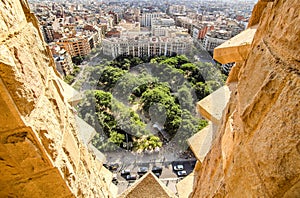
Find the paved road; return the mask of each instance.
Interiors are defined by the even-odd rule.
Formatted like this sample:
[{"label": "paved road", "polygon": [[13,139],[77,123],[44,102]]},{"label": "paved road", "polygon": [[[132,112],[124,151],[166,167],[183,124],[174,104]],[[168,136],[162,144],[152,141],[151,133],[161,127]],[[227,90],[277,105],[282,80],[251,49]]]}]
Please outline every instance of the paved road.
[{"label": "paved road", "polygon": [[80,69],[81,69],[79,73],[75,78],[74,82],[70,85],[73,86],[74,86],[78,80],[82,79],[84,72],[85,68],[88,66],[90,66],[95,65],[95,64],[100,62],[100,59],[98,57],[100,53],[101,52],[98,52],[94,54],[90,59],[90,61],[83,61],[81,65],[79,65]]},{"label": "paved road", "polygon": [[180,164],[184,165],[184,169],[186,170],[188,174],[191,173],[194,168],[196,160],[195,162],[194,158],[193,160],[182,160],[170,162],[156,162],[125,164],[119,164],[119,168],[114,172],[117,174],[118,184],[117,184],[119,192],[118,190],[119,194],[126,190],[129,186],[130,186],[135,182],[130,182],[126,181],[126,179],[122,177],[120,173],[123,170],[128,169],[132,172],[130,173],[137,175],[137,170],[138,172],[139,167],[148,167],[149,171],[151,171],[154,166],[162,168],[162,172],[159,178],[167,187],[175,193],[177,193],[176,184],[183,178],[178,178],[175,171],[173,171],[173,166],[179,164]]}]

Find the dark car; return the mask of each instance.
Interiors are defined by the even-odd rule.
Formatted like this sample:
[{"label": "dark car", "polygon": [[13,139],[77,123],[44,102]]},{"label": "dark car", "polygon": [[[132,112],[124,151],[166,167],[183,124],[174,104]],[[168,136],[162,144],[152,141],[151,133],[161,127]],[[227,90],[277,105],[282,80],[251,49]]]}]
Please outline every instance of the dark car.
[{"label": "dark car", "polygon": [[161,174],[161,173],[156,172],[156,173],[153,174],[159,178]]},{"label": "dark car", "polygon": [[119,165],[117,164],[111,164],[109,168],[109,170],[114,171],[116,171],[119,167]]},{"label": "dark car", "polygon": [[121,176],[131,175],[130,174],[130,170],[128,169],[124,170],[121,171]]},{"label": "dark car", "polygon": [[126,180],[136,180],[137,179],[137,175],[127,175],[126,178]]},{"label": "dark car", "polygon": [[140,167],[137,172],[139,176],[141,176],[148,172],[148,167]]},{"label": "dark car", "polygon": [[103,164],[104,167],[111,171],[116,171],[119,167],[119,165],[117,164],[113,164],[109,165],[107,164]]},{"label": "dark car", "polygon": [[177,172],[178,177],[180,177],[187,176],[187,172],[184,170],[180,171]]},{"label": "dark car", "polygon": [[113,174],[112,183],[114,183],[116,186],[118,183],[117,174]]},{"label": "dark car", "polygon": [[173,166],[173,168],[175,171],[179,171],[184,170],[184,166],[180,164],[178,165]]},{"label": "dark car", "polygon": [[162,169],[161,167],[156,167],[156,166],[152,168],[152,172],[155,173],[160,173],[161,175]]}]

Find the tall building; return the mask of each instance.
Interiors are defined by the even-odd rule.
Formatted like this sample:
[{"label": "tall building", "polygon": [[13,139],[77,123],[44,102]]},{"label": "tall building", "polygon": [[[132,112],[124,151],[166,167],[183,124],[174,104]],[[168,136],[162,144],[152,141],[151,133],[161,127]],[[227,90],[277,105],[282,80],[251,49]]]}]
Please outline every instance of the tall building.
[{"label": "tall building", "polygon": [[152,21],[154,18],[158,18],[163,16],[163,13],[160,13],[156,12],[154,13],[143,13],[140,17],[140,23],[142,27],[150,27],[152,23]]},{"label": "tall building", "polygon": [[56,65],[56,68],[61,75],[64,76],[68,75],[69,74],[73,71],[73,64],[72,59],[69,53],[64,49],[54,44],[55,45],[50,46],[51,51]]}]

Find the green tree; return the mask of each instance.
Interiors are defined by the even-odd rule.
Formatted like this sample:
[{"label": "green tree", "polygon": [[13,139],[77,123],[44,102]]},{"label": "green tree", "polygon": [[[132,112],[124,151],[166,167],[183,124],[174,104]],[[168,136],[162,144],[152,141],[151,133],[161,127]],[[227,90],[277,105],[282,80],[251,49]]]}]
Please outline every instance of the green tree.
[{"label": "green tree", "polygon": [[107,66],[103,71],[99,79],[99,87],[103,87],[105,90],[109,90],[115,86],[115,85],[127,72],[121,69],[110,66]]},{"label": "green tree", "polygon": [[77,56],[72,58],[72,62],[77,65],[80,65],[84,59],[85,58],[81,56]]},{"label": "green tree", "polygon": [[178,61],[176,57],[172,57],[167,59],[166,59],[160,62],[160,64],[165,65],[163,64],[168,65],[172,67],[176,67],[178,65]]},{"label": "green tree", "polygon": [[112,131],[110,134],[109,142],[113,143],[119,146],[123,143],[125,139],[125,135],[123,134],[117,133],[116,131]]},{"label": "green tree", "polygon": [[112,95],[111,93],[100,90],[96,90],[94,93],[94,94],[96,101],[97,106],[99,109],[110,108],[111,106]]},{"label": "green tree", "polygon": [[159,103],[165,107],[166,111],[166,121],[164,125],[164,128],[165,126],[167,132],[171,135],[176,131],[180,124],[181,120],[180,116],[181,114],[181,110],[179,104],[175,103],[175,99],[172,95],[171,97],[170,88],[165,86],[161,84],[154,86],[154,88],[150,89],[151,88],[148,89],[142,94],[141,101],[143,109],[148,115],[149,113],[149,108],[153,105],[157,103]]},{"label": "green tree", "polygon": [[197,83],[192,87],[195,89],[195,92],[198,99],[199,100],[200,100],[209,95],[212,91],[210,86],[205,83],[201,82],[199,82]]},{"label": "green tree", "polygon": [[184,55],[177,55],[176,58],[178,62],[178,65],[183,65],[181,64],[189,63],[190,62],[186,56]]}]

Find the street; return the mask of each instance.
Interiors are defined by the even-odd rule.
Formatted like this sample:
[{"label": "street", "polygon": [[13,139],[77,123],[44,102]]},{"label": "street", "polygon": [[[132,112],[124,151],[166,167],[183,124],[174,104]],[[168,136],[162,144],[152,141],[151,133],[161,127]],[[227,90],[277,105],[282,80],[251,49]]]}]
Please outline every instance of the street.
[{"label": "street", "polygon": [[161,167],[162,169],[161,175],[160,175],[159,179],[171,190],[175,193],[177,193],[176,184],[182,179],[184,179],[177,176],[175,171],[173,171],[173,166],[176,165],[180,164],[184,166],[184,170],[186,170],[187,174],[191,173],[193,170],[196,162],[197,161],[193,159],[191,160],[181,160],[169,162],[147,162],[143,163],[121,164],[117,164],[120,166],[113,172],[118,175],[117,176],[117,180],[118,192],[119,194],[126,190],[128,187],[132,185],[135,181],[128,181],[122,176],[121,175],[121,171],[124,170],[130,170],[130,174],[133,175],[138,175],[137,173],[139,168],[142,167],[147,167],[149,172],[150,171],[151,171],[153,167]]}]

